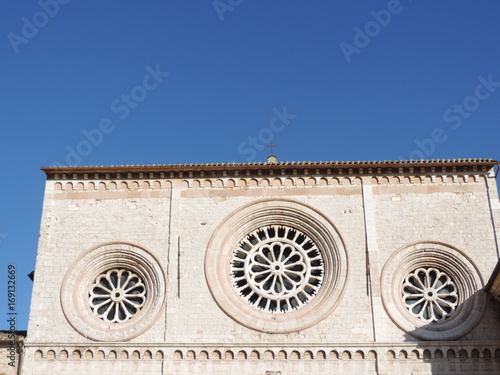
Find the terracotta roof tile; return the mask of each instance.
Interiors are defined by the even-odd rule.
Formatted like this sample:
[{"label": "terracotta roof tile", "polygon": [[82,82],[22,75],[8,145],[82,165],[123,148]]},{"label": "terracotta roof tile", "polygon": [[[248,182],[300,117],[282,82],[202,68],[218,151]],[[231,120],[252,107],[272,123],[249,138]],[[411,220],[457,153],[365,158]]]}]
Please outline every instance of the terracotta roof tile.
[{"label": "terracotta roof tile", "polygon": [[470,158],[468,159],[441,159],[381,161],[291,161],[276,162],[228,163],[172,164],[132,165],[88,166],[45,167],[41,168],[48,176],[53,176],[61,174],[72,174],[76,175],[98,173],[107,173],[111,174],[120,173],[146,173],[197,172],[201,171],[208,172],[224,171],[273,170],[282,170],[288,168],[299,169],[320,168],[333,169],[380,168],[394,168],[427,167],[431,166],[438,167],[492,167],[498,163],[497,161],[489,158]]}]

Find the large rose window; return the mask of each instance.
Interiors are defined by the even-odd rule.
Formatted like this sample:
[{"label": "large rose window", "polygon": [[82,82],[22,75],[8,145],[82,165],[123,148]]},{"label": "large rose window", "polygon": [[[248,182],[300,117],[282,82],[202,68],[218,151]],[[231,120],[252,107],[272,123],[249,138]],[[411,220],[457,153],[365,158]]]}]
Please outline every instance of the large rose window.
[{"label": "large rose window", "polygon": [[336,229],[322,213],[304,204],[287,200],[262,200],[236,209],[221,222],[214,232],[208,245],[205,261],[206,279],[214,300],[227,315],[245,327],[268,333],[289,333],[303,330],[330,316],[342,297],[348,272],[347,257],[342,240]]},{"label": "large rose window", "polygon": [[242,298],[252,305],[262,310],[273,312],[287,312],[301,307],[309,302],[316,294],[322,283],[324,268],[322,257],[313,241],[306,235],[298,230],[283,226],[269,226],[252,231],[240,242],[233,253],[230,272],[235,287]]}]

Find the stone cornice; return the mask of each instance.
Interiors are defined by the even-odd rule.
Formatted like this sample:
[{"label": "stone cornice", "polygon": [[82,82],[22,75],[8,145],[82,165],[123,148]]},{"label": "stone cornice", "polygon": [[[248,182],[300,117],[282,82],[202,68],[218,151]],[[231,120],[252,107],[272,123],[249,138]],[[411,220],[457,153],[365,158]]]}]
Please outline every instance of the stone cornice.
[{"label": "stone cornice", "polygon": [[64,347],[85,348],[172,348],[233,348],[237,347],[242,348],[346,348],[392,348],[397,347],[414,349],[432,347],[440,348],[445,347],[480,347],[493,346],[500,347],[500,342],[497,340],[477,340],[471,341],[451,340],[449,341],[417,341],[395,342],[308,342],[261,342],[257,345],[251,342],[211,342],[207,343],[191,342],[98,342],[94,341],[84,342],[45,342],[29,341],[24,343],[24,347],[41,348],[60,348]]},{"label": "stone cornice", "polygon": [[50,167],[41,168],[46,174],[48,179],[100,179],[119,178],[123,179],[152,178],[175,178],[219,176],[282,175],[360,175],[387,174],[396,175],[407,174],[416,175],[433,173],[476,172],[485,172],[499,163],[492,159],[433,159],[431,160],[384,161],[359,161],[299,162],[251,163],[185,164],[157,165],[86,166]]}]

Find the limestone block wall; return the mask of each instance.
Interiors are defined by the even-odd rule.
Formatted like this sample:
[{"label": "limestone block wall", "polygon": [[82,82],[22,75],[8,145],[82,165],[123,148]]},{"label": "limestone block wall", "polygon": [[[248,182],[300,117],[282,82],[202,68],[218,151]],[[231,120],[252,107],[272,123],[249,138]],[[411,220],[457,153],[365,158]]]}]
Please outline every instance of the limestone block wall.
[{"label": "limestone block wall", "polygon": [[23,342],[25,335],[25,331],[16,331],[14,332],[0,332],[0,375],[11,375],[18,374],[19,370],[22,365],[23,355]]},{"label": "limestone block wall", "polygon": [[[372,173],[309,171],[277,175],[267,170],[240,175],[178,172],[92,178],[92,175],[56,175],[47,180],[40,239],[26,347],[25,374],[76,374],[103,369],[107,374],[145,373],[165,374],[186,373],[263,373],[280,370],[282,374],[329,373],[395,374],[496,373],[500,359],[500,327],[498,315],[481,290],[498,260],[497,232],[499,207],[495,181],[488,169],[462,172],[450,169],[438,172],[429,168],[408,173]],[[313,238],[323,254],[325,293],[314,294],[306,306],[289,313],[262,313],[237,295],[223,264],[229,265],[233,250],[224,247],[244,239],[251,227],[281,225],[299,228]],[[419,267],[446,267],[466,300],[455,308],[461,313],[457,319],[446,319],[444,333],[432,329],[436,325],[418,326],[412,316],[405,318],[406,307],[394,300],[402,283],[394,262],[411,263]],[[112,324],[96,318],[87,300],[97,277],[112,268],[133,270],[144,283],[149,298],[133,319]]]}]

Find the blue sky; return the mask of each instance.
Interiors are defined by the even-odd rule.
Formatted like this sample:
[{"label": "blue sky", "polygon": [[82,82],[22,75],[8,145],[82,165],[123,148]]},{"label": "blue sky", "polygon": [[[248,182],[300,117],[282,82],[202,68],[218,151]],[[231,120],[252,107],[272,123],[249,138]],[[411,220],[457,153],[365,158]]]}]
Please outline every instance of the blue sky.
[{"label": "blue sky", "polygon": [[26,329],[32,282],[25,276],[34,268],[39,229],[45,176],[38,168],[53,165],[102,165],[265,161],[269,151],[262,146],[272,141],[279,146],[274,151],[280,161],[379,160],[481,157],[500,158],[498,150],[500,119],[500,1],[363,0],[353,1],[218,0],[214,1],[93,1],[44,0],[6,2],[0,15],[0,85],[1,163],[0,218],[0,329],[7,329],[6,316],[7,265],[17,266],[17,329]]}]

